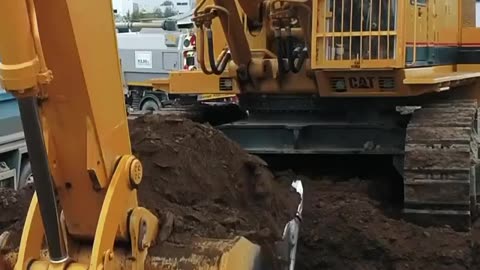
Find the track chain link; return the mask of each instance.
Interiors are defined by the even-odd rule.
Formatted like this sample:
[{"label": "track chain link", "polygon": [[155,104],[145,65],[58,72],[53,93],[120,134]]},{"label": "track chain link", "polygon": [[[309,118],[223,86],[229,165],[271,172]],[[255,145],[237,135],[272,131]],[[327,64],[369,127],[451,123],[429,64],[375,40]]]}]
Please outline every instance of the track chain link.
[{"label": "track chain link", "polygon": [[437,101],[425,105],[420,109],[414,112],[411,120],[407,127],[406,136],[404,168],[404,213],[408,219],[423,225],[447,225],[457,230],[469,230],[476,211],[476,196],[478,187],[475,178],[476,164],[478,159],[477,124],[477,111],[478,105],[476,100],[449,100],[447,101]]}]

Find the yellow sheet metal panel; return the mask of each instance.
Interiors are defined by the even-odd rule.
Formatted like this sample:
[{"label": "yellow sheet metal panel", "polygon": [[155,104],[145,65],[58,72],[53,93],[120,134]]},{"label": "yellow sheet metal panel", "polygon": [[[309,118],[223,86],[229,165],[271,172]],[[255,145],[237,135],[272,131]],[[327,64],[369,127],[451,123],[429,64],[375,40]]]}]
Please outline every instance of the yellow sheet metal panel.
[{"label": "yellow sheet metal panel", "polygon": [[457,70],[461,72],[478,72],[480,69],[480,64],[459,64],[461,65],[457,65]]},{"label": "yellow sheet metal panel", "polygon": [[132,86],[135,87],[133,86],[142,87],[152,87],[152,85],[147,81],[145,82],[128,82],[128,86]]},{"label": "yellow sheet metal panel", "polygon": [[[164,91],[169,92],[170,84],[170,80],[168,79],[152,79],[147,83],[155,89]],[[170,75],[171,77],[171,72]]]},{"label": "yellow sheet metal panel", "polygon": [[470,27],[465,27],[467,28],[462,28],[461,35],[461,45],[464,47],[479,47],[480,45],[480,28]]},{"label": "yellow sheet metal panel", "polygon": [[435,1],[430,1],[432,6],[430,13],[430,22],[432,31],[428,34],[433,35],[434,39],[434,43],[444,46],[455,46],[459,43],[459,39],[460,35],[458,30],[460,25],[460,17],[458,3],[453,1],[445,0],[439,0]]},{"label": "yellow sheet metal panel", "polygon": [[175,72],[171,72],[168,81],[162,79],[150,81],[155,89],[161,89],[173,94],[235,94],[239,93],[239,89],[235,80],[232,78],[225,75],[217,76],[219,75],[206,75],[201,71],[179,71]]},{"label": "yellow sheet metal panel", "polygon": [[235,97],[235,95],[225,94],[203,94],[199,95],[197,100],[201,101],[212,100],[218,99],[229,98]]},{"label": "yellow sheet metal panel", "polygon": [[[474,0],[459,0],[458,3],[460,9],[459,18],[461,18],[461,24],[459,24],[463,27],[475,27],[476,25],[476,1]],[[458,2],[456,1],[448,1],[451,2]]]},{"label": "yellow sheet metal panel", "polygon": [[25,222],[24,229],[25,233],[22,234],[19,252],[17,257],[14,258],[21,262],[27,262],[28,260],[41,258],[38,252],[42,247],[44,239],[44,228],[41,219],[39,206],[38,199],[34,192],[27,214]]}]

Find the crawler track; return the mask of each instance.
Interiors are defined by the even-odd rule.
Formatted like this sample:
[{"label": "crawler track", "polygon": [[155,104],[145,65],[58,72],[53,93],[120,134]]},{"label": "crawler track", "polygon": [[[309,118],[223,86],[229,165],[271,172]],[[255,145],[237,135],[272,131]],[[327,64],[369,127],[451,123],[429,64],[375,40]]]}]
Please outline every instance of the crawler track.
[{"label": "crawler track", "polygon": [[405,201],[404,212],[408,218],[426,225],[442,225],[447,224],[458,230],[470,230],[472,219],[475,215],[477,186],[475,179],[475,164],[478,157],[477,132],[477,111],[478,105],[475,100],[449,100],[435,102],[425,105],[413,114],[411,121],[407,127],[405,151],[404,176],[404,197]]}]

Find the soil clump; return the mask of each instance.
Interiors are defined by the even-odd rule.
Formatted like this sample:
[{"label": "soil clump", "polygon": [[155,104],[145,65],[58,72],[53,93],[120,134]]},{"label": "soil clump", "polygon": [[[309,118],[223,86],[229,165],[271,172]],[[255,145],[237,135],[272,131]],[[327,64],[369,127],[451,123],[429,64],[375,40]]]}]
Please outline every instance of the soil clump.
[{"label": "soil clump", "polygon": [[479,229],[475,228],[471,233],[457,232],[448,227],[422,227],[404,221],[379,201],[372,196],[371,192],[378,183],[373,181],[354,179],[340,182],[324,181],[314,181],[303,179],[305,190],[304,205],[304,218],[301,229],[300,246],[298,250],[298,269],[375,269],[401,270],[408,269],[432,269],[441,270],[480,269],[478,233]]},{"label": "soil clump", "polygon": [[10,188],[0,188],[0,235],[6,231],[10,232],[8,239],[5,240],[1,252],[5,252],[17,249],[21,239],[21,235],[28,210],[34,192],[34,188],[31,184],[17,191]]},{"label": "soil clump", "polygon": [[[275,241],[281,239],[285,224],[295,216],[301,198],[291,188],[292,179],[285,181],[277,181],[263,160],[247,153],[238,145],[227,138],[219,131],[208,125],[204,125],[184,119],[152,115],[146,115],[129,122],[133,152],[142,162],[144,169],[143,180],[139,187],[139,203],[154,213],[163,221],[159,239],[168,243],[187,247],[194,237],[222,238],[231,238],[237,235],[241,235],[256,243],[269,246]],[[155,255],[165,255],[168,249],[159,244],[149,252]]]}]

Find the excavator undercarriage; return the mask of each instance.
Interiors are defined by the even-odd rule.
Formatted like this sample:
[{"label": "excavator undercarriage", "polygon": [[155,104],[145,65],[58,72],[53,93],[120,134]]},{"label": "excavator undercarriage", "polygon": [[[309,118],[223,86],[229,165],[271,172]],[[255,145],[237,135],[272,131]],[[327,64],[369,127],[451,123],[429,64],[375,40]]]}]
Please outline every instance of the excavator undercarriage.
[{"label": "excavator undercarriage", "polygon": [[[392,158],[394,168],[404,177],[404,216],[411,221],[424,225],[443,225],[447,224],[457,230],[469,230],[473,221],[477,215],[478,182],[476,177],[478,169],[478,101],[475,99],[427,97],[416,99],[398,99],[394,100],[376,99],[365,101],[360,100],[324,101],[313,102],[311,97],[308,102],[312,107],[306,106],[307,98],[297,109],[283,110],[256,106],[257,111],[250,111],[249,118],[218,126],[225,134],[242,145],[248,151],[258,154],[380,155]],[[294,98],[288,99],[283,98],[283,102],[293,105]],[[311,109],[298,111],[298,108]]]},{"label": "excavator undercarriage", "polygon": [[474,99],[450,99],[442,101],[432,101],[424,104],[420,110],[414,112],[407,129],[405,149],[404,174],[404,212],[419,222],[429,225],[439,225],[448,224],[453,228],[462,230],[469,229],[472,221],[478,214],[478,163],[478,101]]},{"label": "excavator undercarriage", "polygon": [[[404,216],[409,220],[422,225],[448,225],[457,230],[469,230],[477,215],[479,186],[476,177],[478,169],[478,99],[463,96],[458,93],[471,93],[472,84],[454,93],[431,94],[414,98],[373,98],[369,99],[345,98],[340,101],[336,99],[323,99],[313,95],[290,95],[260,96],[252,94],[240,95],[238,105],[197,106],[197,111],[187,107],[164,109],[154,113],[166,115],[178,115],[199,122],[209,122],[249,152],[262,155],[282,155],[286,154],[317,155],[377,155],[392,159],[393,166],[404,179]],[[136,117],[144,113],[137,113],[129,117]]]}]

